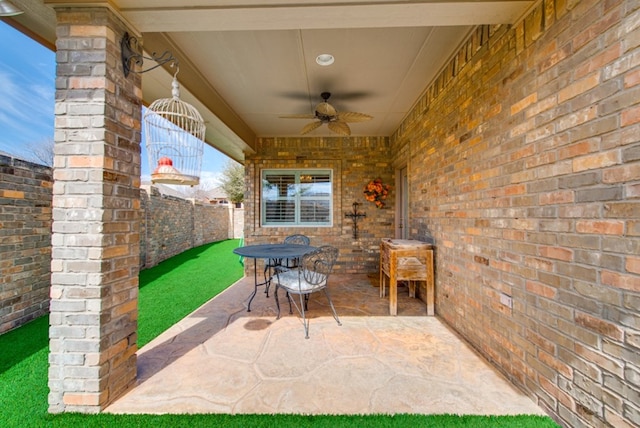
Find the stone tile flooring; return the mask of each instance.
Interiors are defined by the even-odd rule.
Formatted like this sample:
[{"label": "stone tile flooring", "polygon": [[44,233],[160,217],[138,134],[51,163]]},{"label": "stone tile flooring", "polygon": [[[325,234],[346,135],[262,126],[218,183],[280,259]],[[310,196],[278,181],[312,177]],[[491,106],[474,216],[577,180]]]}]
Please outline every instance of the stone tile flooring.
[{"label": "stone tile flooring", "polygon": [[436,317],[426,317],[426,307],[421,301],[409,298],[406,287],[399,287],[398,317],[388,316],[388,300],[379,298],[376,278],[365,275],[333,275],[330,281],[330,291],[343,325],[339,327],[329,312],[323,293],[314,294],[309,303],[310,338],[305,340],[303,327],[297,314],[289,315],[284,295],[279,296],[285,303],[281,320],[276,320],[275,300],[260,289],[252,304],[252,312],[246,312],[248,297],[253,289],[253,277],[244,278],[197,310],[138,352],[138,385],[108,408],[107,413],[258,413],[341,414],[403,413],[436,414],[443,413],[493,415],[518,414],[545,414],[534,402],[511,385]]}]

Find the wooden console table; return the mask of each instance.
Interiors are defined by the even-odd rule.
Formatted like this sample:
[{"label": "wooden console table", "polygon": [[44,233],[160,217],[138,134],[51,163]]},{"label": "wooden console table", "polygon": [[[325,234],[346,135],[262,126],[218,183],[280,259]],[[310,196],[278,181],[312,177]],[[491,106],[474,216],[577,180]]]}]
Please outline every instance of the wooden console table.
[{"label": "wooden console table", "polygon": [[391,315],[397,315],[397,280],[405,280],[409,282],[409,290],[410,296],[415,298],[415,281],[426,281],[426,296],[422,296],[423,301],[426,297],[427,315],[434,315],[434,284],[433,261],[433,245],[424,242],[415,240],[392,239],[384,238],[380,246],[380,296],[384,298],[386,286],[386,277],[390,278],[389,295],[389,310]]}]

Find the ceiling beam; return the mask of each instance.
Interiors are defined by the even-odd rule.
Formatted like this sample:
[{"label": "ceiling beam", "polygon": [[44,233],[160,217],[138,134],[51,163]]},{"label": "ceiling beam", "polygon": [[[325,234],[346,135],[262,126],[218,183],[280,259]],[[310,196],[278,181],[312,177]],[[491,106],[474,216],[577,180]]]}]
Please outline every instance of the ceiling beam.
[{"label": "ceiling beam", "polygon": [[250,30],[362,28],[445,26],[492,24],[509,24],[514,22],[535,2],[531,0],[475,1],[449,1],[438,2],[427,1],[421,2],[354,3],[299,4],[208,6],[190,7],[181,5],[174,7],[122,8],[121,13],[141,32],[219,31]]}]

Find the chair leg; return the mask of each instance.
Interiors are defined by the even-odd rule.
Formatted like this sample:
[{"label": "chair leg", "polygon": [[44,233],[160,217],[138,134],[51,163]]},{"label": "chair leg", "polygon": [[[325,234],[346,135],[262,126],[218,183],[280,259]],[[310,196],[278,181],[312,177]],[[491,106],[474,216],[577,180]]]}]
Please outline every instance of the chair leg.
[{"label": "chair leg", "polygon": [[278,288],[280,288],[276,285],[274,293],[275,300],[277,308],[277,318],[275,319],[279,319],[280,317],[280,308],[278,296]]},{"label": "chair leg", "polygon": [[[271,281],[270,278],[271,277],[270,262],[265,265],[264,271],[265,287],[265,292],[267,299],[269,296],[269,289]],[[267,271],[268,273],[270,275],[267,275]]]},{"label": "chair leg", "polygon": [[330,295],[328,290],[325,286],[324,291],[330,305],[331,309],[333,313],[334,318],[339,326],[341,326],[342,325],[337,314],[334,306],[330,297]]},{"label": "chair leg", "polygon": [[281,259],[269,259],[265,262],[264,275],[265,292],[267,299],[269,296],[269,290],[271,283],[272,271],[271,269],[281,265]]},{"label": "chair leg", "polygon": [[305,308],[305,299],[306,295],[300,294],[300,302],[301,308],[300,306],[300,311],[302,318],[303,325],[305,330],[305,339],[309,339],[309,321],[306,317]]}]

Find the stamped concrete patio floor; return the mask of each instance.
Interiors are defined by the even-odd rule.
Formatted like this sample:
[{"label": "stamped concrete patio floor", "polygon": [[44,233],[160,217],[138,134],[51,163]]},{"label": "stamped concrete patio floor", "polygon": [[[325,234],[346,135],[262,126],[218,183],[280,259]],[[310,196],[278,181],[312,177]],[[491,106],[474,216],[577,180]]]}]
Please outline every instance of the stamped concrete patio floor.
[{"label": "stamped concrete patio floor", "polygon": [[398,316],[388,316],[388,300],[379,298],[376,278],[367,275],[332,275],[329,287],[343,326],[338,326],[332,317],[322,293],[313,295],[309,303],[310,339],[305,339],[302,325],[296,312],[289,314],[285,296],[280,295],[284,310],[281,319],[276,320],[276,307],[272,294],[267,298],[261,287],[252,304],[252,312],[246,312],[248,297],[253,289],[253,277],[244,278],[185,318],[138,352],[138,384],[106,410],[112,413],[211,413],[378,414],[404,413],[427,414],[476,414],[480,415],[545,414],[532,400],[516,389],[436,317],[427,317],[425,305],[421,301],[409,298],[406,287],[399,287]]}]

